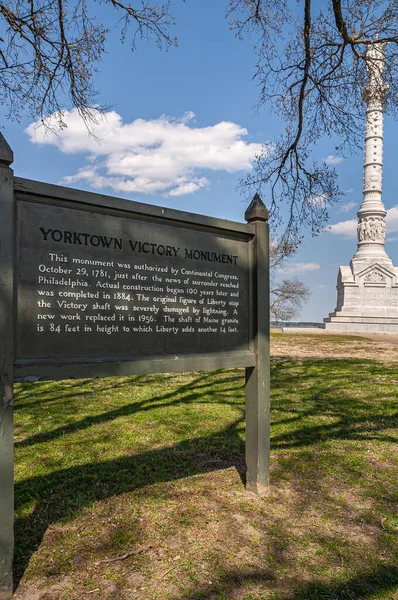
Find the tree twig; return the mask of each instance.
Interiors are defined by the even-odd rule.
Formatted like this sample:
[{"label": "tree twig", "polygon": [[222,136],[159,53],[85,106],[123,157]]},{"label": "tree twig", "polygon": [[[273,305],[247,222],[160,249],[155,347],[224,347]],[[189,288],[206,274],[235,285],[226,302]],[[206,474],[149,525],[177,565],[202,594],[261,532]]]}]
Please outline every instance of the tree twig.
[{"label": "tree twig", "polygon": [[163,579],[164,577],[172,571],[181,566],[183,566],[184,563],[180,563],[172,567],[162,574],[158,579],[159,580]]},{"label": "tree twig", "polygon": [[133,551],[128,552],[122,555],[112,558],[99,560],[94,564],[97,566],[101,564],[110,563],[119,561],[123,561],[130,557],[131,556],[137,555],[143,552],[145,552],[154,547],[150,544],[139,548]]}]

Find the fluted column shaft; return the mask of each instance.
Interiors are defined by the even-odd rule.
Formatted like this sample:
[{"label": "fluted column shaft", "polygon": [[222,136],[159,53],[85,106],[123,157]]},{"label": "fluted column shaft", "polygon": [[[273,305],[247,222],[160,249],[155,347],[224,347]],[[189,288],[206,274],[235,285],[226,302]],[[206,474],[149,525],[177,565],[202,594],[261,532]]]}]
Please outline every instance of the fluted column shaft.
[{"label": "fluted column shaft", "polygon": [[385,222],[386,212],[382,200],[383,137],[383,109],[388,86],[384,83],[382,78],[385,62],[385,42],[369,46],[367,53],[367,69],[369,77],[369,81],[363,92],[363,97],[366,103],[366,123],[364,157],[364,176],[363,201],[358,212],[358,223],[357,227],[358,243],[358,248],[352,260],[352,265],[356,271],[365,263],[381,263],[393,265],[385,251],[385,235],[386,229]]}]

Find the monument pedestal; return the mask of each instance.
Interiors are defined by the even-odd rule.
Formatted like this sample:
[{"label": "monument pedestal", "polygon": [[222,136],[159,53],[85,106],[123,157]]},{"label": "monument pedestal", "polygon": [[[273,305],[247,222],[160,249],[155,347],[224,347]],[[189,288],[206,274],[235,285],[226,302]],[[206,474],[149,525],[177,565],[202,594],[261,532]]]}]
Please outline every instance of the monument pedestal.
[{"label": "monument pedestal", "polygon": [[326,330],[339,332],[345,331],[398,333],[398,268],[377,263],[371,264],[357,270],[351,262],[351,266],[343,266],[339,269],[337,289],[337,309],[324,319]]}]

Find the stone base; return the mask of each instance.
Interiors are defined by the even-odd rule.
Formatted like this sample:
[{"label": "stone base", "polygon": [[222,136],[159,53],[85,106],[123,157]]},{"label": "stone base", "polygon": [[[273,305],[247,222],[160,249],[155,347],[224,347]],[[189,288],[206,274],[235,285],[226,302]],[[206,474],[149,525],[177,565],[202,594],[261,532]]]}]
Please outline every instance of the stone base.
[{"label": "stone base", "polygon": [[371,319],[370,317],[367,319],[362,321],[358,320],[350,320],[346,318],[343,321],[337,318],[333,319],[325,319],[325,329],[327,332],[372,333],[398,333],[398,319],[394,322],[383,322],[377,318]]},{"label": "stone base", "polygon": [[350,266],[342,266],[339,270],[337,289],[338,293],[336,310],[324,319],[326,331],[335,331],[381,333],[398,333],[398,269],[386,263],[356,264],[352,261]]}]

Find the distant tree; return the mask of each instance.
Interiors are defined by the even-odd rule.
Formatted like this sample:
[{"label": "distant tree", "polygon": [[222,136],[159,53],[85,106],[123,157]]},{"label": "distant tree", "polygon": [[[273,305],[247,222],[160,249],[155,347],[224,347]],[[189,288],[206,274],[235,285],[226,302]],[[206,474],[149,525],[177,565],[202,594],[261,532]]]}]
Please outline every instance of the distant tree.
[{"label": "distant tree", "polygon": [[305,302],[308,301],[310,294],[309,289],[298,277],[278,279],[278,271],[282,269],[283,264],[287,257],[293,253],[293,249],[285,244],[282,240],[274,241],[271,240],[270,247],[270,315],[272,320],[283,321],[288,321],[293,319],[298,316]]},{"label": "distant tree", "polygon": [[254,36],[257,59],[255,76],[260,88],[259,107],[266,104],[285,122],[285,129],[280,138],[267,146],[257,160],[254,171],[242,182],[242,189],[250,196],[257,190],[270,200],[270,211],[274,224],[281,220],[281,207],[285,204],[287,217],[285,239],[295,246],[301,241],[303,225],[309,227],[315,235],[327,223],[329,205],[337,201],[341,195],[333,165],[313,162],[311,156],[314,146],[324,136],[338,136],[340,142],[335,152],[342,154],[357,151],[362,145],[364,118],[364,104],[362,93],[367,80],[366,67],[368,47],[377,43],[387,43],[384,81],[388,88],[386,103],[389,112],[396,115],[398,106],[398,0],[326,0],[322,3],[309,0],[230,0],[228,14],[232,28],[239,38],[247,34]]},{"label": "distant tree", "polygon": [[81,0],[11,0],[0,3],[0,104],[5,107],[8,118],[17,118],[26,110],[32,117],[42,117],[58,112],[61,118],[66,95],[71,103],[86,120],[95,115],[90,110],[96,98],[96,92],[92,82],[99,61],[104,51],[106,38],[109,31],[100,19],[107,19],[113,9],[118,15],[121,41],[125,41],[130,32],[129,41],[133,51],[139,38],[152,38],[160,48],[176,45],[176,39],[170,36],[169,29],[173,22],[168,2],[161,4],[151,0],[137,0],[136,7],[117,0],[103,0],[99,2],[88,2]]}]

